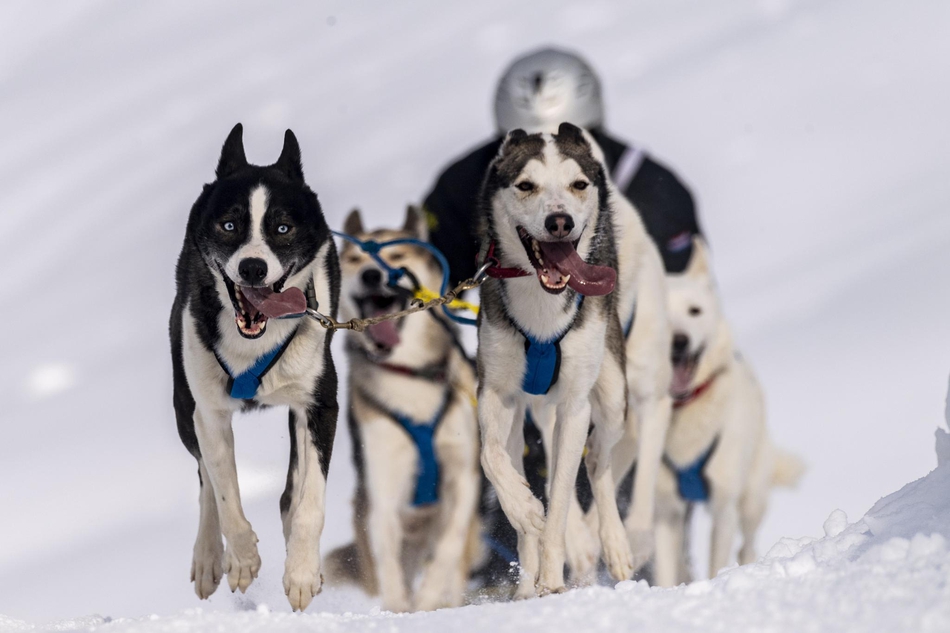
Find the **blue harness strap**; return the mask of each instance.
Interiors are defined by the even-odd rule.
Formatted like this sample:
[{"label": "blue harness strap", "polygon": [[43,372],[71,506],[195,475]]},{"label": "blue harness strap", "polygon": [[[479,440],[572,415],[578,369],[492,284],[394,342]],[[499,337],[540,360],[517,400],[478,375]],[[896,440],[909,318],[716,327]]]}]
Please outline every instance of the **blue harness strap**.
[{"label": "blue harness strap", "polygon": [[634,305],[634,308],[629,318],[625,324],[623,330],[623,334],[624,340],[628,339],[633,327],[635,321],[636,311],[636,305]]},{"label": "blue harness strap", "polygon": [[[523,391],[532,395],[543,395],[549,392],[558,380],[561,362],[560,342],[573,326],[573,320],[562,333],[547,341],[538,340],[514,324],[525,340],[525,371],[522,382]],[[584,296],[578,293],[577,306],[578,314],[582,306]]]},{"label": "blue harness strap", "polygon": [[279,359],[295,336],[297,329],[284,341],[257,359],[250,367],[236,376],[215,350],[215,356],[219,364],[229,377],[226,389],[232,398],[247,400],[255,398],[263,378],[266,374]]},{"label": "blue harness strap", "polygon": [[436,455],[434,443],[434,435],[448,407],[451,397],[451,391],[447,390],[443,403],[432,420],[428,423],[417,423],[410,418],[401,414],[393,412],[388,412],[392,417],[407,433],[415,445],[419,456],[415,490],[412,505],[417,506],[425,506],[439,501],[440,465]]},{"label": "blue harness strap", "polygon": [[718,440],[718,436],[706,451],[702,454],[691,464],[683,468],[677,467],[665,453],[663,459],[664,464],[671,469],[676,477],[679,495],[686,501],[699,502],[709,501],[710,494],[708,480],[703,472],[716,447]]}]

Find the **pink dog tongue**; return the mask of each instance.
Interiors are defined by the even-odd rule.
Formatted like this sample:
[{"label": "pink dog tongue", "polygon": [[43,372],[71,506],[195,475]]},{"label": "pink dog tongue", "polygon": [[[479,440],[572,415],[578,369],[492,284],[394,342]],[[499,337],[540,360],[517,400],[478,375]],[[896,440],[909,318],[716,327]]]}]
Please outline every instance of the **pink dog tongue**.
[{"label": "pink dog tongue", "polygon": [[539,242],[539,247],[543,254],[545,265],[550,265],[563,275],[570,275],[568,285],[578,293],[588,296],[599,296],[608,294],[614,289],[616,281],[616,271],[610,267],[593,265],[589,264],[582,260],[570,242]]},{"label": "pink dog tongue", "polygon": [[304,313],[307,307],[306,297],[301,289],[292,287],[278,293],[266,287],[262,288],[242,287],[241,290],[244,296],[256,309],[269,318],[277,318],[289,315],[298,315]]},{"label": "pink dog tongue", "polygon": [[689,390],[690,383],[692,378],[692,362],[674,364],[673,380],[670,391],[674,394],[686,394]]},{"label": "pink dog tongue", "polygon": [[375,343],[390,349],[394,348],[401,341],[396,326],[395,321],[389,320],[368,327],[366,331]]}]

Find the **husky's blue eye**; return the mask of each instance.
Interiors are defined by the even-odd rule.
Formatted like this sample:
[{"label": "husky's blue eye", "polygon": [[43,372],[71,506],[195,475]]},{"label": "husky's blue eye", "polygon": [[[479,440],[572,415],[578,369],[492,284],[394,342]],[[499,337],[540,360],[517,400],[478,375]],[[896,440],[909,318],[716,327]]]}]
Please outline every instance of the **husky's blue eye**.
[{"label": "husky's blue eye", "polygon": [[235,226],[233,222],[229,221],[228,221],[222,224],[222,226],[224,230],[230,232],[235,230]]},{"label": "husky's blue eye", "polygon": [[289,232],[290,228],[287,224],[282,224],[277,227],[277,232],[281,234],[285,234]]}]

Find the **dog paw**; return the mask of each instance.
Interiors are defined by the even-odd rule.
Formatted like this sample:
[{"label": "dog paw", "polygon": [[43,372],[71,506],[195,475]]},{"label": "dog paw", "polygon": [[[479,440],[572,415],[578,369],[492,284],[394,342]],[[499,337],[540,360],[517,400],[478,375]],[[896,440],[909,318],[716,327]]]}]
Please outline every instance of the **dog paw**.
[{"label": "dog paw", "polygon": [[395,597],[385,598],[383,601],[383,610],[394,613],[406,613],[412,610],[408,598],[404,597]]},{"label": "dog paw", "polygon": [[321,592],[323,583],[323,577],[318,570],[307,569],[302,566],[292,565],[288,562],[283,578],[284,590],[293,611],[304,611],[309,605],[313,598]]},{"label": "dog paw", "polygon": [[622,530],[602,530],[601,537],[604,562],[611,576],[618,581],[630,579],[634,571],[634,558],[625,534]]},{"label": "dog paw", "polygon": [[219,536],[216,543],[196,545],[194,552],[190,577],[194,585],[195,592],[200,599],[208,599],[215,591],[224,575],[223,550],[223,545]]},{"label": "dog paw", "polygon": [[514,508],[510,508],[510,512],[506,512],[507,518],[517,532],[530,536],[539,536],[544,529],[545,521],[544,508],[540,500],[533,496],[529,490],[525,489],[524,494],[519,496]]},{"label": "dog paw", "polygon": [[228,577],[228,583],[232,592],[240,589],[243,594],[257,576],[261,566],[261,561],[257,547],[258,538],[253,531],[249,531],[232,539],[228,539],[227,549],[225,553],[225,571]]},{"label": "dog paw", "polygon": [[627,532],[628,540],[633,558],[634,570],[639,569],[651,559],[654,553],[655,545],[654,531],[651,529],[641,529],[628,527]]},{"label": "dog paw", "polygon": [[513,600],[524,600],[534,598],[538,596],[534,579],[522,576],[516,588],[512,597]]},{"label": "dog paw", "polygon": [[423,585],[416,594],[415,599],[415,609],[418,611],[432,611],[441,608],[453,606],[460,606],[455,604],[449,604],[443,597],[443,592],[432,587],[428,587]]},{"label": "dog paw", "polygon": [[579,521],[573,530],[569,524],[565,542],[566,548],[567,561],[570,568],[572,579],[586,578],[593,573],[600,555],[600,548],[599,539],[595,533],[591,533],[586,524]]},{"label": "dog paw", "polygon": [[537,592],[537,596],[544,597],[549,595],[565,593],[568,589],[562,584],[556,587],[550,588],[546,586],[543,583],[538,586]]}]

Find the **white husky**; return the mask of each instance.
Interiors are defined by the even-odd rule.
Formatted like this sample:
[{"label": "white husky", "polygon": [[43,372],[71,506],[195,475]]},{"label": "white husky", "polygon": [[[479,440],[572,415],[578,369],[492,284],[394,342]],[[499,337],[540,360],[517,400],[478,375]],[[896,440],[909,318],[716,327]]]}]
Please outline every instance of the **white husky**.
[{"label": "white husky", "polygon": [[688,528],[688,510],[691,504],[708,500],[712,516],[712,533],[709,572],[711,577],[729,563],[737,531],[741,530],[743,541],[739,554],[740,565],[755,560],[754,538],[766,507],[768,492],[773,485],[794,485],[803,470],[800,460],[773,447],[766,433],[763,394],[750,366],[734,349],[731,333],[720,309],[704,243],[698,238],[686,272],[668,276],[668,306],[674,334],[672,347],[674,411],[666,442],[664,464],[658,479],[655,581],[660,586],[672,586],[690,579],[684,548],[684,529]]}]

